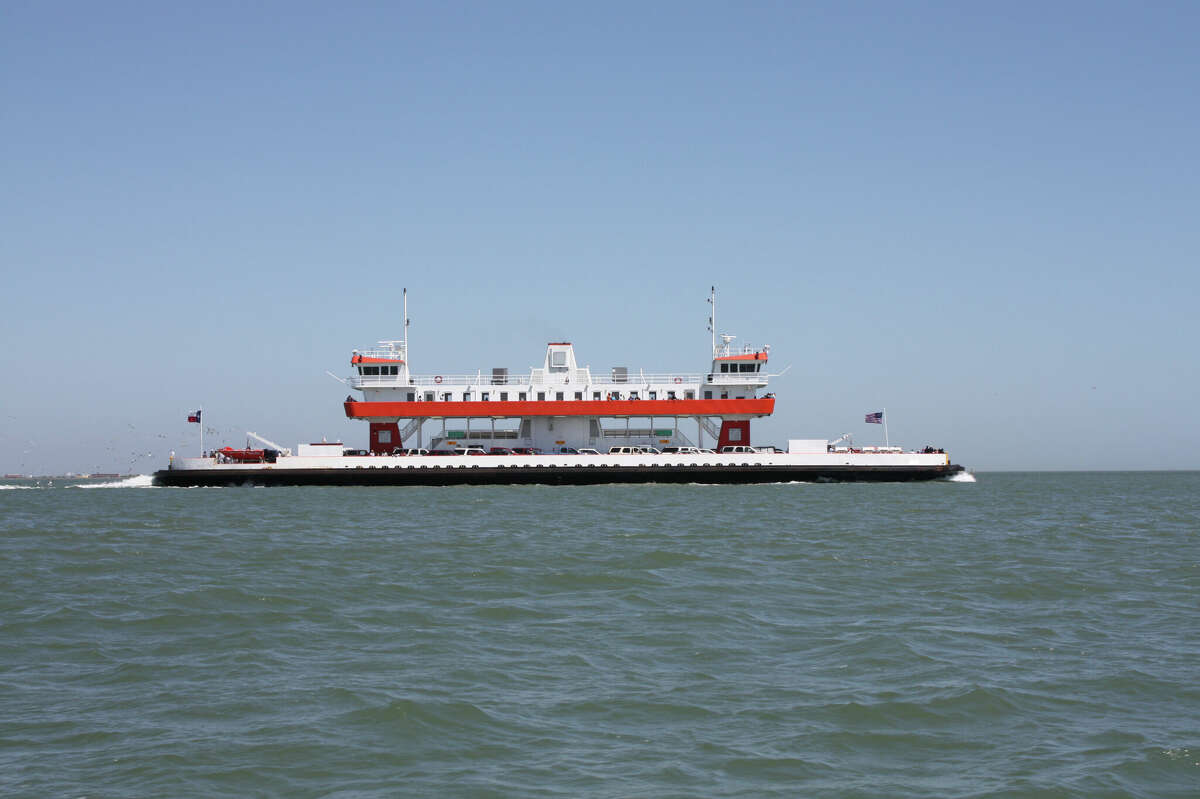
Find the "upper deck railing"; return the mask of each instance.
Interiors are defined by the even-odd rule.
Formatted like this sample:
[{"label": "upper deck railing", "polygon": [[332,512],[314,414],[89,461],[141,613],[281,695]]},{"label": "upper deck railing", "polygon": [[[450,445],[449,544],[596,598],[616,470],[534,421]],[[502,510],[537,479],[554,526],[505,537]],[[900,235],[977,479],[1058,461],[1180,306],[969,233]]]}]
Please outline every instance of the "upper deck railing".
[{"label": "upper deck railing", "polygon": [[407,360],[406,348],[404,342],[389,342],[392,346],[375,348],[362,350],[354,350],[353,355],[360,356],[367,358],[372,358],[394,360]]},{"label": "upper deck railing", "polygon": [[406,378],[400,375],[354,375],[348,381],[353,388],[414,386],[419,387],[437,387],[441,386],[490,388],[497,387],[572,386],[582,389],[611,387],[617,389],[624,387],[657,385],[669,388],[677,386],[697,387],[707,382],[719,384],[767,384],[767,375],[756,373],[629,373],[624,381],[619,381],[609,377],[598,379],[592,375],[590,380],[563,380],[560,375],[540,375],[540,369],[531,374],[497,377],[486,373],[433,375],[411,375]]},{"label": "upper deck railing", "polygon": [[750,355],[762,352],[769,353],[769,346],[757,347],[748,343],[738,345],[724,344],[717,347],[714,352],[714,358],[726,358],[741,355]]},{"label": "upper deck railing", "polygon": [[599,379],[592,375],[589,379],[565,380],[558,374],[542,375],[538,369],[533,374],[511,375],[499,377],[484,373],[471,374],[421,375],[410,375],[408,379],[398,375],[356,375],[349,378],[353,385],[385,386],[400,385],[429,386],[537,386],[541,385],[564,386],[620,386],[654,384],[701,384],[708,375],[692,373],[658,373],[652,374],[630,373],[624,381],[616,381],[610,377]]}]

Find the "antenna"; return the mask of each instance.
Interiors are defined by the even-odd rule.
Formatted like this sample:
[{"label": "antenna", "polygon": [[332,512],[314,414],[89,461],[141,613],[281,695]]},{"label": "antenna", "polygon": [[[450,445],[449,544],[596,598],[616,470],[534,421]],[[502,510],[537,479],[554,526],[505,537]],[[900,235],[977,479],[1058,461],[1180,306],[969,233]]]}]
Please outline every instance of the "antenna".
[{"label": "antenna", "polygon": [[409,318],[407,312],[407,290],[405,286],[402,290],[403,296],[403,315],[404,353],[405,369],[407,370],[409,361],[408,346],[408,336]]}]

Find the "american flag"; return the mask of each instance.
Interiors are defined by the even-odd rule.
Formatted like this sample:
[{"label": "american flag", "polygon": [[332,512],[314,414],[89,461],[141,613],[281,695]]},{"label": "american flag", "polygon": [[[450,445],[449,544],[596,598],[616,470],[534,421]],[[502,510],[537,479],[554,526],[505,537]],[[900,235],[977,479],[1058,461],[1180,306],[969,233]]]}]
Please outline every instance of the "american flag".
[{"label": "american flag", "polygon": [[865,414],[865,423],[878,424],[882,424],[883,420],[883,412],[874,412]]},{"label": "american flag", "polygon": [[200,423],[202,411],[198,410],[194,413],[188,415],[187,420],[190,423]]}]

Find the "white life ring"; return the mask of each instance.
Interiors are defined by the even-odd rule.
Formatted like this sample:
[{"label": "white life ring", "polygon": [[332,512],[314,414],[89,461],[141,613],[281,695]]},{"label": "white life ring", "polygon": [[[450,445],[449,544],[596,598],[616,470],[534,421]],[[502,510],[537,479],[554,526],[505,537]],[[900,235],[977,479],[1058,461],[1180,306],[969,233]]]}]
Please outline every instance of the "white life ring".
[{"label": "white life ring", "polygon": [[683,380],[679,377],[675,377],[674,379],[674,383],[676,384],[680,384]]},{"label": "white life ring", "polygon": [[440,384],[444,381],[443,380],[442,376],[438,375],[434,377],[434,381],[436,384]]}]

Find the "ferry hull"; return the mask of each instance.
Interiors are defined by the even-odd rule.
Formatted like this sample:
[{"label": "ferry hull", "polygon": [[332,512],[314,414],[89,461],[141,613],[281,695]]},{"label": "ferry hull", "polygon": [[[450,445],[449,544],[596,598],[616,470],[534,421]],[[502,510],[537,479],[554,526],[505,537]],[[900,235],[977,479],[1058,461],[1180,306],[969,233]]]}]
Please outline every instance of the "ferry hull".
[{"label": "ferry hull", "polygon": [[739,484],[805,482],[914,482],[947,478],[965,470],[958,464],[892,466],[836,465],[705,465],[679,466],[665,464],[629,466],[480,466],[449,468],[288,468],[167,469],[154,473],[154,484],[161,486],[285,486],[318,485],[386,486],[408,485],[417,486],[542,484],[549,485],[588,485],[622,483],[666,483]]}]

